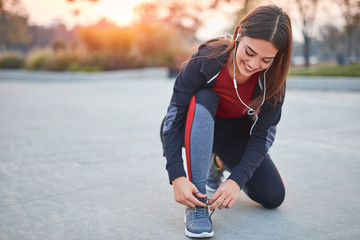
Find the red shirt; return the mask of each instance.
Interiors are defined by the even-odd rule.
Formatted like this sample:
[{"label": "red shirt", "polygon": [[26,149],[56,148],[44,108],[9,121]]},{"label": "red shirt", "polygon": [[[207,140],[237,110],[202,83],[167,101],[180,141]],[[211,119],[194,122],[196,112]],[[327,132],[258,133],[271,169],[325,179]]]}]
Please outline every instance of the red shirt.
[{"label": "red shirt", "polygon": [[[244,116],[248,110],[240,101],[237,96],[233,81],[230,76],[227,67],[226,63],[225,66],[221,69],[220,73],[217,78],[215,84],[212,88],[218,93],[219,97],[219,104],[216,115],[217,117],[226,118],[234,118]],[[251,100],[258,78],[259,73],[254,73],[256,74],[251,75],[249,79],[243,84],[237,84],[238,88],[237,89],[240,96],[243,101],[248,105]]]}]

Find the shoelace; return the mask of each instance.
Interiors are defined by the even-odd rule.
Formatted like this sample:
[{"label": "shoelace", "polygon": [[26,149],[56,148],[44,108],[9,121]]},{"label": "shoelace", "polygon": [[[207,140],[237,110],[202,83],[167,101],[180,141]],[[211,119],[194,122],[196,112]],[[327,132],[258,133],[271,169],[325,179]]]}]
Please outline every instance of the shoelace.
[{"label": "shoelace", "polygon": [[194,213],[194,218],[196,219],[201,218],[205,218],[209,217],[209,215],[207,209],[205,207],[195,206]]},{"label": "shoelace", "polygon": [[[209,215],[208,212],[208,208],[203,207],[199,206],[195,206],[195,209],[194,214],[196,218],[200,218],[205,216],[209,216],[210,220],[212,215],[215,211],[215,208]],[[203,198],[201,199],[206,201],[204,202],[208,207],[209,205],[208,203],[210,199],[206,198]],[[195,195],[201,192],[197,192],[193,194]]]}]

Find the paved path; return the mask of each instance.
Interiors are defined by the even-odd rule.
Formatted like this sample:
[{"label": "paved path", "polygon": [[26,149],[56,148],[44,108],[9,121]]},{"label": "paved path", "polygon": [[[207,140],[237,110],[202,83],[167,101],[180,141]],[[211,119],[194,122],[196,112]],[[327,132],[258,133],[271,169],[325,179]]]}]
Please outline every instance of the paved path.
[{"label": "paved path", "polygon": [[[11,81],[3,78],[0,82],[0,239],[185,239],[183,219],[184,208],[173,201],[172,189],[168,182],[159,139],[159,125],[169,102],[173,81],[153,77],[136,77],[130,79],[78,81],[68,79],[52,81]],[[287,189],[286,201],[278,210],[264,210],[241,193],[233,209],[216,211],[213,218],[216,239],[360,239],[360,188],[359,181],[360,157],[360,92],[302,91],[290,89],[287,93],[282,119],[279,125],[277,139],[271,153],[281,173]]]}]

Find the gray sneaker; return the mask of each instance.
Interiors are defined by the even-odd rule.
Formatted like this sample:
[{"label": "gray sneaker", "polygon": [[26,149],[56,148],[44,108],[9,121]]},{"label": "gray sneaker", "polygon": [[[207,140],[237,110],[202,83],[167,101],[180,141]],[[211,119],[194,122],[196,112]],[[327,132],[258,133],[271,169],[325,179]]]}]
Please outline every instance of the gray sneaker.
[{"label": "gray sneaker", "polygon": [[214,154],[212,155],[212,159],[208,172],[206,186],[206,190],[209,192],[216,192],[216,191],[221,184],[222,184],[224,176],[223,174],[224,170],[217,166],[215,159],[216,159],[216,155]]},{"label": "gray sneaker", "polygon": [[[214,232],[212,227],[212,223],[209,215],[208,208],[197,206],[194,208],[188,207],[185,211],[185,232],[186,236],[193,238],[205,238],[214,236]],[[198,200],[202,201],[204,200],[200,199]]]}]

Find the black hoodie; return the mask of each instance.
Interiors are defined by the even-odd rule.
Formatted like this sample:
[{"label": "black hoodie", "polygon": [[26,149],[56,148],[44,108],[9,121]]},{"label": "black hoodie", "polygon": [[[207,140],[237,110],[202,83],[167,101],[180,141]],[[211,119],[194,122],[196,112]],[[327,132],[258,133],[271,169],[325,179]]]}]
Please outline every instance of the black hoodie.
[{"label": "black hoodie", "polygon": [[[183,164],[182,151],[184,140],[184,131],[187,113],[190,101],[195,92],[202,88],[210,88],[215,85],[216,78],[222,67],[230,53],[223,54],[217,58],[208,58],[212,51],[205,45],[201,45],[190,61],[188,61],[176,78],[174,86],[173,93],[163,127],[162,137],[165,157],[167,161],[166,168],[168,172],[170,184],[175,179],[182,176],[186,176]],[[272,99],[268,99],[263,104],[256,123],[249,138],[245,153],[239,164],[232,169],[229,178],[237,182],[242,189],[245,183],[250,179],[257,168],[272,145],[276,134],[276,128],[281,116],[282,101],[278,101],[276,105],[271,104]],[[260,95],[262,86],[259,80],[255,88],[252,100]]]}]

